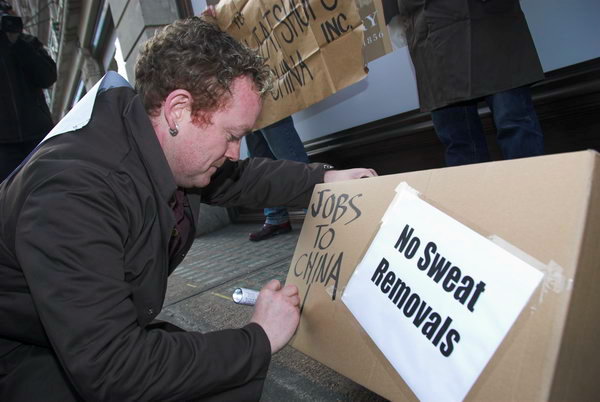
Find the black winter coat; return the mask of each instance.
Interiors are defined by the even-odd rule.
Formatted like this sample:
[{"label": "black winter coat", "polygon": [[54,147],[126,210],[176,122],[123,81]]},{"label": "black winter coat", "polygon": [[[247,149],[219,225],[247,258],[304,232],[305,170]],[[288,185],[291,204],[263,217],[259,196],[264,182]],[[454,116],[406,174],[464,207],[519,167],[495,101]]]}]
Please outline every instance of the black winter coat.
[{"label": "black winter coat", "polygon": [[518,0],[398,0],[399,13],[405,21],[407,40],[416,75],[420,104],[422,111],[429,111],[462,101],[475,99],[495,93],[530,84],[543,79],[543,71],[526,21]]},{"label": "black winter coat", "polygon": [[54,124],[42,89],[50,87],[57,80],[57,71],[56,64],[44,49],[42,44],[37,38],[22,33],[15,43],[11,44],[4,33],[0,31],[0,143],[17,143],[27,141],[41,140],[52,128]]},{"label": "black winter coat", "polygon": [[[42,385],[45,379],[31,376],[31,370],[3,379],[1,371],[36,363],[29,353],[17,353],[25,347],[52,353],[76,393],[86,400],[144,401],[188,400],[211,394],[230,400],[258,399],[270,360],[270,344],[262,328],[254,323],[242,328],[205,334],[186,332],[171,333],[147,327],[162,308],[169,276],[191,246],[189,240],[183,254],[169,262],[168,247],[176,218],[169,204],[176,190],[176,185],[153,128],[140,100],[131,88],[114,88],[98,94],[90,122],[80,130],[53,137],[42,144],[27,163],[13,177],[0,184],[0,366],[0,396],[3,390],[12,398],[11,389],[19,384]],[[324,167],[320,164],[306,164],[257,158],[225,163],[213,176],[208,187],[188,192],[193,235],[196,225],[200,201],[221,206],[247,205],[253,207],[284,205],[306,207],[315,184],[323,181]],[[56,395],[45,395],[40,400],[58,399]]]}]

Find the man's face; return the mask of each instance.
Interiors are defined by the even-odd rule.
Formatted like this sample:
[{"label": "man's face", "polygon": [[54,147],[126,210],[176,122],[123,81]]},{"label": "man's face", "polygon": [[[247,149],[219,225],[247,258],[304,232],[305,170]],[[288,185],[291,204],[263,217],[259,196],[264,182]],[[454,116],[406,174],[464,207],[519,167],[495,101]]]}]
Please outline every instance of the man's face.
[{"label": "man's face", "polygon": [[171,152],[171,166],[177,185],[181,187],[206,187],[210,182],[210,178],[227,158],[234,161],[239,159],[241,139],[251,131],[261,111],[262,102],[251,79],[247,77],[239,77],[234,80],[231,90],[231,97],[225,105],[212,114],[209,124],[202,124],[201,120],[195,119],[188,113],[179,128],[179,134],[173,138]]}]

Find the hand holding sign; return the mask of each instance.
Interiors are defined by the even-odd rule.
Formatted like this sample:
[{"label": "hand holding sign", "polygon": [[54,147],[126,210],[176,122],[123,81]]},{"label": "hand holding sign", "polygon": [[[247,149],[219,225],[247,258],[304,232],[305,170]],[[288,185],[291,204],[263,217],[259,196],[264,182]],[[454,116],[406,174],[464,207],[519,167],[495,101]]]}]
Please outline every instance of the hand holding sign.
[{"label": "hand holding sign", "polygon": [[216,9],[214,5],[208,5],[206,9],[203,10],[199,16],[203,18],[212,19],[216,19],[217,14]]},{"label": "hand holding sign", "polygon": [[328,183],[337,181],[350,180],[362,178],[374,177],[378,175],[375,170],[367,168],[353,168],[355,169],[338,170],[334,170],[326,171],[324,177],[324,182]]}]

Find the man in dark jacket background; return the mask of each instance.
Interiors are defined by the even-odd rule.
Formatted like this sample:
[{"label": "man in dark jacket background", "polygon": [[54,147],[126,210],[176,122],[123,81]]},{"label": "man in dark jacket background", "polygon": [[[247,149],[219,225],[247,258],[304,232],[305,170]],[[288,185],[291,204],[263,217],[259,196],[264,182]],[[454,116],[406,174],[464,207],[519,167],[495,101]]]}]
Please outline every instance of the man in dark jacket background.
[{"label": "man in dark jacket background", "polygon": [[436,133],[446,148],[446,163],[451,166],[489,161],[490,157],[478,111],[478,102],[485,101],[491,110],[497,132],[497,140],[505,159],[542,155],[543,151],[543,135],[532,103],[529,86],[545,77],[524,15],[517,0],[386,0],[386,20],[399,13],[405,29],[407,41],[415,71],[421,111],[430,111]]},{"label": "man in dark jacket background", "polygon": [[3,25],[0,31],[0,182],[4,180],[20,163],[52,128],[53,124],[52,118],[42,90],[51,86],[57,80],[57,73],[56,64],[44,49],[43,45],[36,37],[22,33],[22,22],[20,26],[18,17],[10,15],[10,4],[0,0],[0,14],[4,14],[2,17]]}]

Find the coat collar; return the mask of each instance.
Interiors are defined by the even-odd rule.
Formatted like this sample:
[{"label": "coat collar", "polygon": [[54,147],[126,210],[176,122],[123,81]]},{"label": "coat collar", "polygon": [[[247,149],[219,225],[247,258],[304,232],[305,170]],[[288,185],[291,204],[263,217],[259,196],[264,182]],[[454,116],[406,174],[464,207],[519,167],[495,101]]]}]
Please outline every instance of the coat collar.
[{"label": "coat collar", "polygon": [[154,183],[158,193],[164,201],[169,202],[174,196],[177,187],[164,153],[161,147],[150,120],[140,99],[139,95],[133,95],[124,110],[123,115],[126,128],[137,147],[141,155],[143,163],[147,171],[149,176]]},{"label": "coat collar", "polygon": [[[53,129],[42,142],[57,135],[77,130],[86,126],[90,121],[96,99],[98,95],[113,88],[130,88],[131,92],[127,91],[131,97],[126,100],[126,105],[123,114],[126,128],[142,156],[143,163],[155,185],[158,193],[164,201],[169,202],[173,197],[177,187],[166,158],[147,114],[139,97],[128,82],[116,72],[109,71],[70,111]],[[192,200],[194,216],[200,200]]]},{"label": "coat collar", "polygon": [[99,80],[89,92],[81,99],[75,105],[56,125],[41,142],[43,142],[55,136],[80,129],[86,126],[90,121],[96,98],[98,94],[111,88],[124,87],[132,88],[130,84],[121,76],[117,73],[113,71],[109,71],[103,78]]}]

